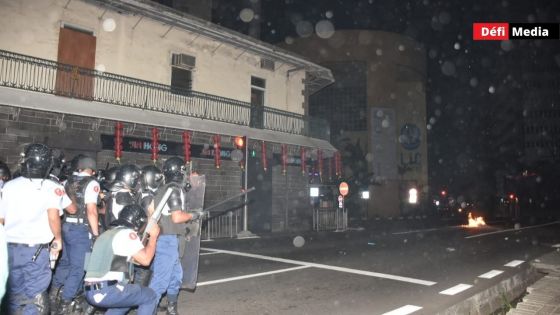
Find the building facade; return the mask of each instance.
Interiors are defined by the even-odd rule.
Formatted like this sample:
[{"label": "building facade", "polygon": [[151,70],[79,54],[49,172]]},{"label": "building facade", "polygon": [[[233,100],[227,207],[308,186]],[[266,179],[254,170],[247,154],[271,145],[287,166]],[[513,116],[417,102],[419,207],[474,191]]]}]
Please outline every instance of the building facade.
[{"label": "building facade", "polygon": [[[346,178],[360,183],[353,189],[365,189],[370,191],[370,201],[360,201],[367,209],[368,216],[395,216],[410,215],[416,207],[408,204],[408,193],[411,188],[417,189],[421,200],[428,192],[428,176],[426,114],[426,57],[424,48],[412,39],[401,35],[379,31],[357,30],[337,30],[332,37],[326,39],[315,36],[297,39],[290,44],[282,44],[285,48],[301,54],[332,70],[336,82],[312,96],[309,101],[309,114],[327,119],[331,125],[332,141],[342,153]],[[364,172],[371,176],[363,177]]]},{"label": "building facade", "polygon": [[[150,1],[38,0],[13,1],[1,0],[0,25],[0,121],[2,128],[0,158],[15,168],[23,145],[30,142],[41,142],[64,151],[69,158],[80,152],[96,156],[99,167],[115,165],[114,134],[118,122],[124,124],[123,152],[120,163],[161,164],[164,159],[173,155],[183,155],[185,150],[184,133],[189,135],[193,169],[208,176],[206,204],[210,205],[239,192],[244,185],[245,166],[235,157],[232,137],[247,136],[247,145],[254,154],[248,158],[248,186],[255,185],[260,192],[254,195],[267,197],[249,208],[250,228],[256,231],[275,231],[306,228],[311,217],[308,195],[299,193],[307,184],[296,158],[302,148],[324,151],[325,158],[333,155],[336,149],[328,142],[329,125],[305,115],[306,97],[334,80],[329,70],[290,53]],[[156,162],[151,161],[151,139],[155,128],[160,136]],[[265,173],[266,183],[258,182],[258,172]]]}]

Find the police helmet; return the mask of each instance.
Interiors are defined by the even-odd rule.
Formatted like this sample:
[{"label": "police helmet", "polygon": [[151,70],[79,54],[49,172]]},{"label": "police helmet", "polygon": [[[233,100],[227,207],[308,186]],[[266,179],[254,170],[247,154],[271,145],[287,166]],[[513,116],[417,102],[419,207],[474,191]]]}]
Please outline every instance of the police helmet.
[{"label": "police helmet", "polygon": [[77,170],[83,170],[90,169],[94,171],[96,171],[97,168],[96,161],[92,158],[88,156],[83,155],[79,157],[78,161],[77,159],[77,164],[76,166]]},{"label": "police helmet", "polygon": [[174,182],[176,183],[180,183],[183,181],[186,174],[186,169],[185,164],[183,159],[179,157],[171,157],[164,162],[163,169],[163,175],[164,173],[166,183]]},{"label": "police helmet", "polygon": [[149,165],[142,168],[141,173],[141,179],[142,189],[155,191],[162,183],[164,178],[162,171],[154,165]]},{"label": "police helmet", "polygon": [[120,183],[126,188],[133,190],[137,189],[139,183],[140,177],[140,170],[137,166],[130,164],[124,165],[120,167],[116,175],[115,183]]},{"label": "police helmet", "polygon": [[144,228],[147,221],[147,217],[145,212],[143,208],[136,204],[132,204],[124,207],[119,213],[117,220],[113,221],[110,225],[119,226],[124,226],[135,230],[136,231],[140,231]]},{"label": "police helmet", "polygon": [[64,167],[65,160],[64,158],[64,154],[61,150],[57,149],[53,149],[52,151],[53,159],[53,166],[51,170],[51,174],[57,177],[59,177],[61,174]]},{"label": "police helmet", "polygon": [[53,159],[52,150],[47,146],[43,144],[31,144],[26,147],[23,154],[23,158],[21,164],[21,175],[28,178],[46,178],[50,171],[53,166]]},{"label": "police helmet", "polygon": [[68,170],[70,173],[71,174],[78,171],[78,164],[80,159],[86,156],[82,154],[77,154],[79,155],[74,156],[70,162],[70,166]]},{"label": "police helmet", "polygon": [[0,180],[4,181],[5,182],[11,179],[11,173],[9,168],[5,163],[1,162],[0,163]]}]

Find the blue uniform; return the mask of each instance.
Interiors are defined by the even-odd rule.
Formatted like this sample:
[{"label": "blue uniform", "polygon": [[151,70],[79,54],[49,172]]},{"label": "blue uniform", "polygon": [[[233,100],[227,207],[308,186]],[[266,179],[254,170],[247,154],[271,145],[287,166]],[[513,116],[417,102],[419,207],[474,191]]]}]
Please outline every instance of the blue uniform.
[{"label": "blue uniform", "polygon": [[58,214],[62,214],[61,204],[65,189],[59,184],[47,179],[31,179],[22,176],[6,183],[2,189],[2,196],[0,202],[0,218],[3,218],[8,246],[9,283],[8,296],[9,308],[11,313],[35,314],[43,314],[46,310],[46,291],[50,283],[52,275],[49,263],[49,255],[48,244],[53,240],[54,236],[49,223],[48,210],[58,210]]},{"label": "blue uniform", "polygon": [[[183,271],[180,260],[179,253],[179,235],[185,233],[186,227],[184,223],[173,223],[171,217],[173,211],[184,211],[185,195],[183,189],[175,188],[176,189],[163,209],[160,224],[162,231],[158,238],[154,260],[151,267],[153,271],[151,281],[149,286],[154,290],[160,299],[163,294],[167,294],[167,298],[168,302],[176,303],[178,299],[179,291],[182,285]],[[160,189],[167,189],[165,187]]]},{"label": "blue uniform", "polygon": [[[62,256],[56,269],[51,290],[59,288],[63,285],[62,299],[67,302],[72,301],[77,295],[83,284],[85,254],[91,251],[92,241],[86,213],[86,207],[88,203],[92,203],[97,204],[98,195],[100,190],[99,184],[95,180],[91,179],[85,187],[77,187],[85,191],[76,193],[83,194],[76,202],[82,202],[77,207],[80,214],[76,216],[71,216],[67,215],[64,221],[62,229],[63,243],[63,247]],[[84,179],[89,179],[90,175],[86,173],[81,173],[72,178],[77,182]],[[70,193],[69,188],[66,192]]]}]

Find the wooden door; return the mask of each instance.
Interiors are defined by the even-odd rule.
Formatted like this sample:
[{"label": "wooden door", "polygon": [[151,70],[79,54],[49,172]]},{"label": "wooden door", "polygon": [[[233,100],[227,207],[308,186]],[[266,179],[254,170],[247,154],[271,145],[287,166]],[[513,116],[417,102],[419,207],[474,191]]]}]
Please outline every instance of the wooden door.
[{"label": "wooden door", "polygon": [[93,100],[94,86],[93,70],[95,65],[96,38],[93,33],[72,28],[66,26],[61,28],[60,27],[58,53],[58,61],[61,65],[58,67],[55,90],[57,95]]}]

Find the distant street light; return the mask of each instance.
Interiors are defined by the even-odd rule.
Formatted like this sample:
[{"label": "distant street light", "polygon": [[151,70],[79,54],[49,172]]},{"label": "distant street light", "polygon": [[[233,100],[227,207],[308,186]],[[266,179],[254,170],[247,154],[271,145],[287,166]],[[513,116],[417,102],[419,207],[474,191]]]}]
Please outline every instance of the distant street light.
[{"label": "distant street light", "polygon": [[411,204],[416,204],[418,201],[418,192],[416,188],[412,188],[410,189],[409,190],[409,195],[408,202]]},{"label": "distant street light", "polygon": [[361,194],[361,199],[369,199],[370,197],[369,191],[362,191]]}]

